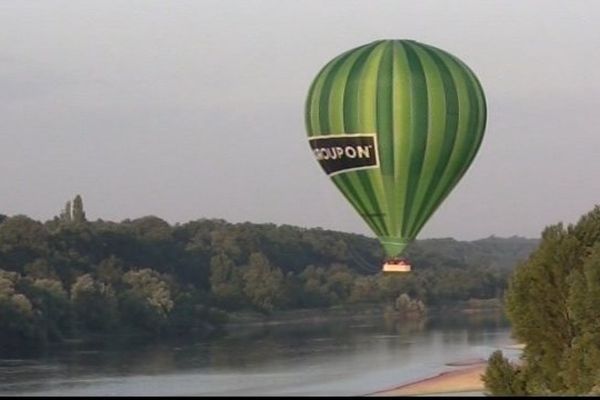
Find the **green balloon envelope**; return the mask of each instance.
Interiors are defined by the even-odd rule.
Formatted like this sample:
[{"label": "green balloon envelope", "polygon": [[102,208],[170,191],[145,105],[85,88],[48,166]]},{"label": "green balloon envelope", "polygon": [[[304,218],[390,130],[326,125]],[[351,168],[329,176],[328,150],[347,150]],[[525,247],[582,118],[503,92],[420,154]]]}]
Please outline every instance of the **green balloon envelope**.
[{"label": "green balloon envelope", "polygon": [[458,58],[440,49],[410,40],[380,40],[345,52],[327,63],[312,82],[306,102],[305,118],[310,147],[322,168],[379,239],[388,258],[400,255],[409,242],[413,240],[431,216],[460,180],[471,164],[482,142],[486,121],[486,104],[482,87],[473,72]]}]

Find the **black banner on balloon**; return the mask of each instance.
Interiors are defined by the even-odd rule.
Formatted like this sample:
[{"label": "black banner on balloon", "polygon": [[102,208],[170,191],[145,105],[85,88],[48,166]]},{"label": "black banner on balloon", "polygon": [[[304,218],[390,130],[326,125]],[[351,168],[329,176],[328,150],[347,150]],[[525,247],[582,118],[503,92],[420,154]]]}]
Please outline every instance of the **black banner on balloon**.
[{"label": "black banner on balloon", "polygon": [[376,134],[349,134],[345,135],[317,136],[309,138],[309,143],[314,155],[321,166],[328,175],[333,175],[339,173],[368,168],[375,168],[379,166]]}]

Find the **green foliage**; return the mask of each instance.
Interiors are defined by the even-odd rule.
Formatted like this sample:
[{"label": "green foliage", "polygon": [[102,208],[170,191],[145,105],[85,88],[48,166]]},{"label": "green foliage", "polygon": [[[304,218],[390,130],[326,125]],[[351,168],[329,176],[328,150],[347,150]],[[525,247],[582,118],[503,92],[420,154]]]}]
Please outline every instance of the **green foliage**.
[{"label": "green foliage", "polygon": [[33,306],[31,302],[24,294],[19,292],[18,286],[21,279],[18,273],[0,270],[0,341],[4,343],[33,341],[36,337],[35,316]]},{"label": "green foliage", "polygon": [[338,306],[363,303],[384,304],[410,310],[396,301],[404,292],[416,304],[432,305],[472,298],[500,297],[505,289],[510,266],[526,256],[538,241],[519,238],[490,238],[474,242],[461,242],[450,239],[417,241],[409,247],[407,255],[415,267],[415,271],[402,277],[380,273],[383,255],[380,244],[374,238],[316,228],[310,229],[274,224],[232,224],[220,219],[202,219],[172,226],[161,218],[149,216],[119,222],[87,221],[81,196],[77,195],[54,219],[41,223],[22,215],[10,217],[0,216],[0,268],[4,270],[0,283],[0,344],[7,344],[11,341],[42,342],[84,333],[142,332],[154,335],[211,332],[226,320],[227,311],[258,310],[265,313],[286,309]]},{"label": "green foliage", "polygon": [[85,212],[83,206],[83,202],[81,197],[79,194],[74,198],[73,202],[72,211],[72,216],[71,221],[77,224],[78,224],[86,222],[86,217]]},{"label": "green foliage", "polygon": [[106,332],[115,327],[118,323],[118,304],[115,292],[110,284],[105,283],[95,280],[91,274],[85,274],[77,278],[71,289],[71,300],[76,319],[83,329],[93,332]]},{"label": "green foliage", "polygon": [[48,233],[42,224],[27,217],[22,215],[18,215],[7,219],[0,225],[0,266],[8,267],[12,267],[19,272],[23,272],[25,264],[32,262],[39,258],[47,258],[49,247]]},{"label": "green foliage", "polygon": [[244,300],[244,283],[241,268],[235,266],[234,262],[224,253],[211,257],[211,274],[210,279],[212,292],[216,298],[219,304],[228,309],[236,309],[242,307]]},{"label": "green foliage", "polygon": [[36,323],[44,341],[48,340],[51,341],[62,339],[65,333],[70,332],[70,303],[67,294],[60,280],[41,278],[43,279],[25,279],[25,286],[24,291],[36,311]]},{"label": "green foliage", "polygon": [[326,286],[328,291],[331,295],[334,304],[338,304],[345,303],[350,296],[354,283],[355,277],[351,270],[344,264],[335,263],[331,266],[327,274],[326,281]]},{"label": "green foliage", "polygon": [[490,357],[486,369],[485,374],[482,378],[486,388],[493,396],[506,396],[508,395],[521,396],[526,394],[525,386],[525,382],[523,378],[523,374],[520,368],[510,363],[503,355],[502,351],[496,350]]},{"label": "green foliage", "polygon": [[316,267],[313,265],[309,265],[300,275],[299,280],[301,284],[301,295],[297,298],[301,307],[311,308],[312,307],[325,307],[331,305],[330,298],[326,285],[326,273],[324,268],[320,267]]},{"label": "green foliage", "polygon": [[267,258],[260,253],[253,253],[250,257],[249,264],[245,269],[243,273],[244,294],[246,295],[252,305],[264,312],[270,312],[284,304],[285,297],[285,289],[283,275],[280,269],[272,266]]},{"label": "green foliage", "polygon": [[[600,207],[596,207],[576,223],[565,228],[561,223],[544,229],[540,245],[527,261],[518,267],[511,279],[506,297],[507,311],[515,336],[526,345],[522,357],[522,376],[526,376],[526,394],[591,394],[596,392],[600,386],[600,301]],[[499,384],[491,374],[488,378],[490,385]]]},{"label": "green foliage", "polygon": [[24,265],[24,271],[25,275],[31,278],[40,279],[47,278],[54,279],[58,279],[58,276],[53,268],[46,259],[39,258],[32,262]]},{"label": "green foliage", "polygon": [[[565,352],[563,363],[562,376],[569,391],[575,393],[591,393],[592,389],[600,383],[600,327],[600,238],[592,248],[588,248],[587,255],[583,260],[582,270],[574,270],[569,277],[570,290],[567,305],[573,320],[575,336]],[[598,230],[600,233],[600,223],[598,223]]]},{"label": "green foliage", "polygon": [[203,305],[202,295],[196,291],[191,292],[179,292],[174,302],[174,306],[169,315],[169,324],[167,330],[175,334],[201,333],[214,330],[216,326],[224,324],[227,320],[227,314],[221,310]]},{"label": "green foliage", "polygon": [[417,299],[412,299],[407,293],[403,293],[395,300],[394,307],[395,310],[400,312],[405,315],[415,315],[419,316],[425,314],[426,310],[425,304],[421,300]]},{"label": "green foliage", "polygon": [[72,220],[72,212],[71,201],[67,201],[63,210],[60,215],[60,221],[67,224],[71,222]]},{"label": "green foliage", "polygon": [[94,268],[95,271],[95,275],[99,281],[105,284],[115,286],[119,285],[124,272],[125,266],[122,260],[119,259],[113,255],[103,260]]},{"label": "green foliage", "polygon": [[348,300],[351,303],[374,303],[380,300],[380,295],[377,278],[373,276],[359,276],[354,279],[354,283],[351,290]]},{"label": "green foliage", "polygon": [[126,293],[130,298],[140,302],[140,305],[148,309],[148,313],[153,314],[157,320],[165,320],[168,316],[174,304],[168,282],[155,271],[149,268],[145,268],[138,271],[130,271],[123,275],[123,281],[128,287]]}]

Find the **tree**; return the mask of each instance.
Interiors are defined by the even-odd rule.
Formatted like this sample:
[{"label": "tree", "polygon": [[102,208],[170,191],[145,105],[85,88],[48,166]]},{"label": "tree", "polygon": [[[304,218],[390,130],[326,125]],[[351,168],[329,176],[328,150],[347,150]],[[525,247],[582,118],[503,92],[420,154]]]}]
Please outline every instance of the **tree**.
[{"label": "tree", "polygon": [[415,299],[411,299],[409,295],[403,292],[396,300],[394,306],[395,310],[400,312],[405,316],[423,316],[426,312],[426,308],[424,304],[421,300]]},{"label": "tree", "polygon": [[67,201],[63,210],[60,215],[60,220],[66,223],[70,223],[72,220],[72,212],[71,201]]},{"label": "tree", "polygon": [[53,267],[43,258],[39,258],[32,262],[25,265],[24,267],[25,275],[31,278],[44,278],[59,279]]},{"label": "tree", "polygon": [[96,266],[95,271],[95,275],[100,282],[110,285],[114,287],[118,285],[121,281],[124,271],[125,266],[123,261],[113,255],[103,260]]},{"label": "tree", "polygon": [[136,327],[155,332],[159,332],[165,328],[169,314],[174,305],[168,283],[160,274],[153,270],[148,268],[137,271],[129,271],[123,277],[123,282],[127,284],[128,288],[122,295],[121,303],[122,307],[121,313],[124,321]]},{"label": "tree", "polygon": [[17,287],[21,279],[20,275],[14,272],[5,271],[0,269],[0,343],[20,343],[34,340],[37,334],[36,330],[33,306],[29,299],[23,294],[18,292]]},{"label": "tree", "polygon": [[521,396],[526,394],[525,388],[520,369],[512,365],[503,355],[502,351],[497,350],[490,356],[485,374],[482,378],[486,388],[492,395],[516,395]]},{"label": "tree", "polygon": [[379,287],[375,278],[370,276],[364,276],[358,277],[354,280],[349,300],[354,303],[369,303],[379,301],[381,296],[379,292]]},{"label": "tree", "polygon": [[331,301],[331,297],[326,285],[326,281],[325,270],[321,267],[316,267],[313,265],[309,265],[304,270],[299,277],[302,282],[303,280],[303,293],[300,298],[302,307],[320,307],[329,306]]},{"label": "tree", "polygon": [[214,294],[220,304],[226,308],[233,309],[240,307],[243,303],[244,285],[243,277],[240,269],[236,267],[232,260],[226,254],[222,253],[211,258],[211,271],[210,280],[212,293]]},{"label": "tree", "polygon": [[172,229],[168,222],[158,217],[151,215],[131,220],[129,223],[133,228],[136,236],[148,242],[158,243],[172,240]]},{"label": "tree", "polygon": [[600,341],[600,239],[589,251],[583,262],[583,267],[581,271],[577,270],[573,271],[570,277],[570,284],[571,288],[567,302],[569,310],[573,317],[576,332],[576,336],[564,355],[562,375],[566,385],[572,393],[589,393],[600,384]]},{"label": "tree", "polygon": [[203,296],[197,291],[188,291],[184,292],[179,292],[174,302],[174,306],[169,317],[169,331],[176,333],[187,333],[202,334],[213,331],[215,327],[227,321],[227,314],[223,311],[208,307],[203,304]]},{"label": "tree", "polygon": [[46,258],[48,255],[48,234],[42,224],[23,215],[18,215],[7,219],[0,226],[0,265],[13,266],[17,272],[23,272],[23,268],[25,264],[32,262],[39,258]]},{"label": "tree", "polygon": [[25,294],[31,302],[35,310],[36,320],[42,335],[42,340],[56,341],[60,341],[70,329],[70,305],[67,294],[60,280],[42,278],[38,279],[28,280]]},{"label": "tree", "polygon": [[341,303],[346,302],[350,295],[355,277],[354,276],[346,265],[337,263],[332,265],[328,270],[328,273],[326,277],[326,284],[332,298],[335,303]]},{"label": "tree", "polygon": [[264,312],[270,312],[282,305],[284,300],[284,278],[282,272],[278,268],[271,266],[268,260],[265,256],[260,253],[253,253],[250,257],[250,262],[243,274],[244,284],[244,292],[252,304],[260,310]]},{"label": "tree", "polygon": [[567,303],[569,292],[567,278],[570,272],[577,268],[581,254],[581,246],[576,237],[563,228],[562,223],[545,229],[540,246],[527,263],[518,267],[510,282],[507,298],[507,314],[513,324],[513,330],[516,337],[527,344],[523,354],[531,361],[530,369],[535,369],[535,373],[531,375],[532,383],[544,391],[559,392],[567,389],[561,374],[563,356],[571,344],[576,334],[574,322]]},{"label": "tree", "polygon": [[81,223],[86,222],[86,215],[83,206],[83,202],[81,197],[78,193],[74,199],[73,201],[72,214],[72,221],[75,223]]},{"label": "tree", "polygon": [[79,324],[85,329],[89,331],[107,331],[116,325],[118,316],[117,301],[115,293],[111,286],[97,281],[89,274],[85,274],[77,278],[71,289],[71,299],[76,319]]},{"label": "tree", "polygon": [[[511,279],[506,296],[507,314],[512,324],[514,336],[526,345],[522,355],[521,371],[527,394],[592,394],[600,387],[600,307],[600,207],[596,206],[592,211],[581,217],[577,224],[566,227],[560,224],[547,227],[542,234],[542,240],[538,248],[527,261],[519,265]],[[486,377],[489,386],[502,385],[497,379],[514,379],[507,375],[492,374],[493,370]]]}]

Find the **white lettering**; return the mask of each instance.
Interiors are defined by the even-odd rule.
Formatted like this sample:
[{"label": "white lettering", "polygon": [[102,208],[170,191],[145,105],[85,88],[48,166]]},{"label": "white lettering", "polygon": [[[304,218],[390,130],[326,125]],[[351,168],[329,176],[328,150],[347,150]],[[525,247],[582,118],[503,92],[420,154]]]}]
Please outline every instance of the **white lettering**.
[{"label": "white lettering", "polygon": [[370,158],[370,150],[372,146],[370,145],[366,146],[359,146],[358,149],[358,157],[360,158],[367,157],[365,158]]},{"label": "white lettering", "polygon": [[364,145],[362,146],[348,146],[342,147],[338,146],[330,148],[325,147],[321,148],[314,149],[313,152],[317,160],[333,160],[347,158],[353,159],[358,158],[360,159],[365,158],[371,158],[371,153],[372,145]]}]

